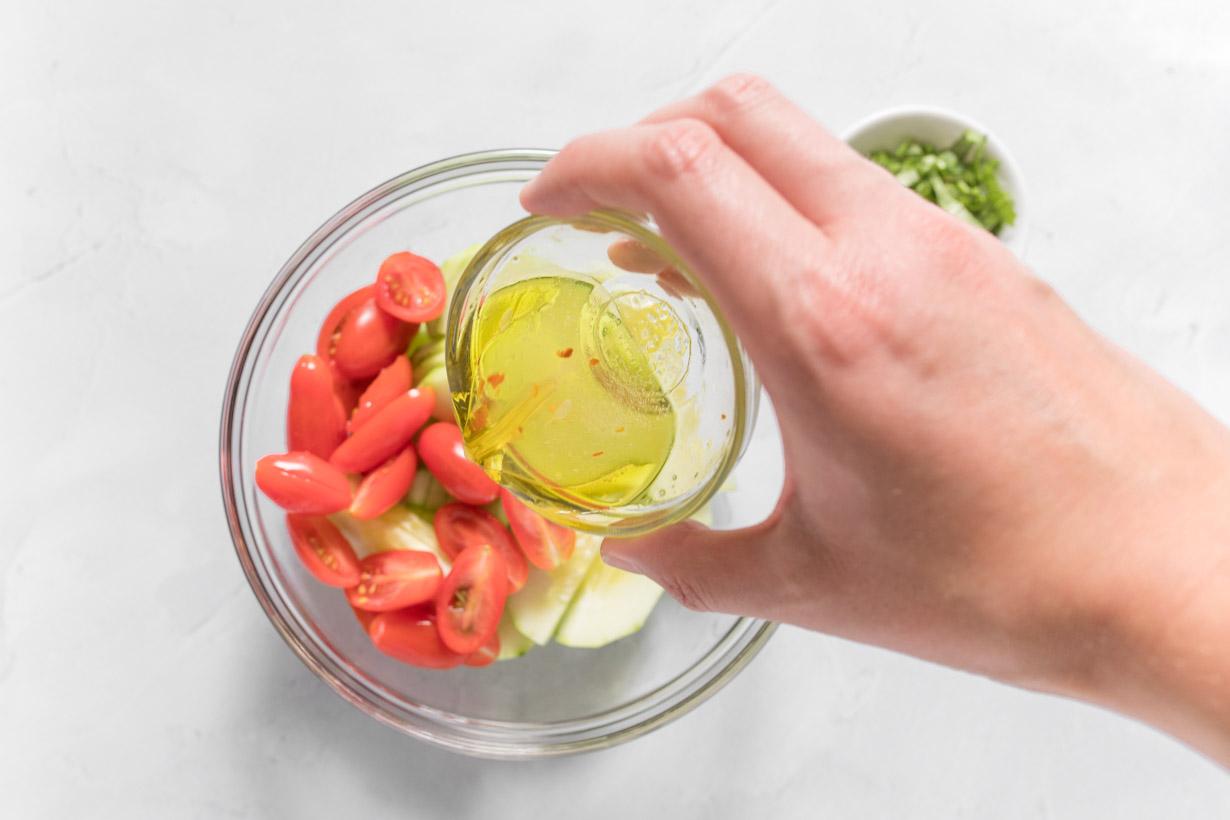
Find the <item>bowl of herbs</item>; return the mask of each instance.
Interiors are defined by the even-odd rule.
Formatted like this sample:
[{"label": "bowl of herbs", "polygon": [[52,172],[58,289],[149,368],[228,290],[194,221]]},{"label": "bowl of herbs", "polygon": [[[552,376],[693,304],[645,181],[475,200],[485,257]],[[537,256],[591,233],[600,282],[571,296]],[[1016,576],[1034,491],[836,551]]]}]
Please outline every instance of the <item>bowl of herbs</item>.
[{"label": "bowl of herbs", "polygon": [[926,107],[899,107],[880,112],[857,123],[845,132],[844,138],[853,148],[888,170],[904,185],[955,216],[994,234],[1019,256],[1023,254],[1027,228],[1024,189],[1020,172],[1001,142],[985,128],[969,118],[943,109]]}]

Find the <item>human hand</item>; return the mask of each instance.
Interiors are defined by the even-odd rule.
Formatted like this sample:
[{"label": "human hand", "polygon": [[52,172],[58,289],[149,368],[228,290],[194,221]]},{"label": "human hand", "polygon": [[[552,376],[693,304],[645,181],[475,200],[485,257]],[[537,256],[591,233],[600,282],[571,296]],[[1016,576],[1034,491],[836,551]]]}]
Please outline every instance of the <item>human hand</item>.
[{"label": "human hand", "polygon": [[1150,720],[1230,763],[1230,433],[1178,391],[1092,331],[995,239],[925,202],[834,137],[760,79],[736,76],[627,128],[581,137],[566,147],[521,194],[527,210],[564,217],[605,206],[652,213],[666,238],[711,290],[754,361],[779,416],[786,459],[786,486],[773,516],[750,529],[717,533],[690,523],[603,547],[608,563],[650,575],[688,607],[764,617],[884,646],[1021,685],[1084,697]]}]

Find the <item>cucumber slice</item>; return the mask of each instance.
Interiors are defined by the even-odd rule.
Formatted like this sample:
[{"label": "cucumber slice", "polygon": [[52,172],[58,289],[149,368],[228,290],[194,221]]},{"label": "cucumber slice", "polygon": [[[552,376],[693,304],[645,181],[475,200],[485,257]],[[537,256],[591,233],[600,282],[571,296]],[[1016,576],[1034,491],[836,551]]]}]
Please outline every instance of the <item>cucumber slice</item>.
[{"label": "cucumber slice", "polygon": [[500,645],[500,649],[496,659],[498,661],[513,659],[526,654],[534,645],[533,641],[519,632],[508,616],[499,621],[498,634]]},{"label": "cucumber slice", "polygon": [[347,513],[340,513],[329,517],[348,538],[360,559],[376,552],[401,549],[427,551],[436,556],[443,570],[447,572],[451,562],[439,546],[432,522],[405,506],[399,504],[378,518],[366,521],[357,519]]},{"label": "cucumber slice", "polygon": [[422,377],[416,376],[416,386],[430,386],[435,394],[435,405],[432,412],[432,417],[438,420],[453,423],[457,421],[455,415],[445,369],[442,364],[426,371]]},{"label": "cucumber slice", "polygon": [[579,648],[598,648],[639,631],[662,595],[663,589],[648,578],[608,566],[600,558],[592,564],[556,632],[555,640],[562,645]]},{"label": "cucumber slice", "polygon": [[556,569],[549,571],[531,568],[528,580],[522,589],[508,598],[506,610],[519,631],[539,645],[546,644],[551,638],[591,565],[597,557],[601,541],[597,536],[577,533],[574,554]]},{"label": "cucumber slice", "polygon": [[444,309],[441,315],[427,323],[426,327],[428,332],[434,336],[440,337],[444,336],[448,315],[451,307],[452,295],[460,276],[482,245],[478,243],[463,250],[445,260],[440,267],[446,284],[446,297]]},{"label": "cucumber slice", "polygon": [[410,354],[411,365],[416,372],[420,370],[426,372],[431,368],[426,364],[430,360],[437,360],[442,364],[444,357],[444,339],[431,339],[419,346]]},{"label": "cucumber slice", "polygon": [[449,494],[427,469],[421,468],[416,471],[414,480],[403,502],[425,515],[430,515],[450,500]]}]

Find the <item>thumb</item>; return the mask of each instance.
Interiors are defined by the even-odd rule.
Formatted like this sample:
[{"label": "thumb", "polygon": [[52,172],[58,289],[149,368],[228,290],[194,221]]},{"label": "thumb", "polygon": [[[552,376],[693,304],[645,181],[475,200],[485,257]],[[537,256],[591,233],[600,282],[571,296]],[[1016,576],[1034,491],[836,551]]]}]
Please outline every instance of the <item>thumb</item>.
[{"label": "thumb", "polygon": [[696,522],[688,521],[637,538],[619,539],[608,538],[602,545],[602,558],[610,566],[644,575],[656,582],[688,609],[700,611],[717,611],[748,615],[763,611],[765,600],[764,591],[775,586],[771,561],[767,560],[776,529],[768,522],[740,530],[714,531]]}]

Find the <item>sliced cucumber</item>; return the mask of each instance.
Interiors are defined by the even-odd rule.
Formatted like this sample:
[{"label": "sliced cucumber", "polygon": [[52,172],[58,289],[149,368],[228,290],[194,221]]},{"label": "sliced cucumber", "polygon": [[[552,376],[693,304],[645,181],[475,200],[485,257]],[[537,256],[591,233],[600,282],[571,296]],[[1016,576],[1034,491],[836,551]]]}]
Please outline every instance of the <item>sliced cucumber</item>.
[{"label": "sliced cucumber", "polygon": [[429,339],[428,341],[415,348],[410,355],[411,365],[416,372],[421,371],[425,373],[430,369],[429,360],[434,360],[438,363],[442,363],[444,359],[444,339]]},{"label": "sliced cucumber", "polygon": [[429,552],[435,555],[446,572],[451,562],[448,557],[440,548],[431,521],[400,503],[378,518],[367,521],[357,519],[345,512],[329,517],[345,534],[360,558],[376,552],[392,550],[417,550]]},{"label": "sliced cucumber", "polygon": [[431,412],[434,419],[456,423],[449,385],[444,367],[440,365],[427,371],[420,377],[416,374],[416,386],[427,386],[431,387],[435,396],[435,406]]},{"label": "sliced cucumber", "polygon": [[425,514],[431,514],[450,500],[449,494],[427,469],[419,468],[416,472],[412,485],[405,498],[406,504]]},{"label": "sliced cucumber", "polygon": [[579,648],[597,648],[637,632],[643,626],[663,592],[662,588],[648,578],[608,566],[600,558],[593,562],[556,632],[555,640],[562,645]]},{"label": "sliced cucumber", "polygon": [[499,622],[498,633],[500,648],[496,660],[499,661],[517,658],[527,653],[534,645],[533,641],[519,632],[509,617],[505,617]]},{"label": "sliced cucumber", "polygon": [[446,284],[446,297],[444,309],[441,315],[426,324],[428,332],[434,336],[440,337],[444,335],[449,312],[451,305],[453,292],[461,275],[481,246],[479,242],[447,258],[440,266]]},{"label": "sliced cucumber", "polygon": [[540,645],[546,644],[551,638],[590,566],[597,558],[601,540],[596,536],[578,533],[573,555],[556,569],[548,572],[532,567],[527,581],[522,589],[508,598],[506,609],[518,631]]}]

